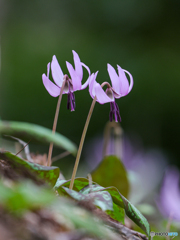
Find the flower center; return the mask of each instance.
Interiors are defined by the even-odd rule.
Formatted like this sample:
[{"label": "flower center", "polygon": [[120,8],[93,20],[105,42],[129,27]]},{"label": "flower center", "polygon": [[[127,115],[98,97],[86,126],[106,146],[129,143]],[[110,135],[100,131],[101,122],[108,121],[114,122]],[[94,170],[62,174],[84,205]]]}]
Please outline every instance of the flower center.
[{"label": "flower center", "polygon": [[110,111],[109,118],[111,123],[113,119],[113,114],[114,116],[115,122],[121,122],[120,111],[119,113],[119,108],[115,101],[114,102],[110,102]]},{"label": "flower center", "polygon": [[113,93],[111,89],[112,88],[107,88],[106,91],[107,96],[113,100],[114,98]]}]

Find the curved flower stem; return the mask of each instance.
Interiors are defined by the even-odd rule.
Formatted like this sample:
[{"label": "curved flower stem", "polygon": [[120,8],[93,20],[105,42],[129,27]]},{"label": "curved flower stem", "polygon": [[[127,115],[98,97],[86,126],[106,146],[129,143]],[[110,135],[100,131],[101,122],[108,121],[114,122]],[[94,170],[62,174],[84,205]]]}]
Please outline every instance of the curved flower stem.
[{"label": "curved flower stem", "polygon": [[69,189],[73,189],[74,181],[76,174],[80,158],[82,150],[83,145],[87,130],[90,120],[92,114],[96,101],[96,96],[95,96],[91,105],[86,121],[83,131],[79,146],[77,154],[75,163],[72,175],[70,184]]},{"label": "curved flower stem", "polygon": [[[53,127],[52,131],[53,135],[55,133],[57,124],[58,118],[60,107],[62,96],[64,88],[66,81],[64,80],[62,84],[61,90],[60,93],[57,104],[56,111],[54,119]],[[47,166],[51,166],[52,161],[51,160],[53,148],[53,143],[50,143],[48,155]]]}]

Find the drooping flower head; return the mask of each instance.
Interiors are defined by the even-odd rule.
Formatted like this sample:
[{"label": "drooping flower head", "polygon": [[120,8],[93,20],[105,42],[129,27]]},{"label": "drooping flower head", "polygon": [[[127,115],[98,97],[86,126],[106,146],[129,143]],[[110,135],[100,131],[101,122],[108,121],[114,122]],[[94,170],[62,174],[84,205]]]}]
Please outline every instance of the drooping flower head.
[{"label": "drooping flower head", "polygon": [[[85,89],[88,85],[89,81],[89,77],[87,80],[84,84],[82,84],[83,72],[83,67],[85,67],[90,75],[90,71],[88,67],[83,63],[81,61],[78,55],[75,51],[72,51],[74,60],[75,70],[73,67],[69,62],[65,62],[68,70],[71,77],[71,80],[66,73],[65,75],[64,75],[55,55],[53,56],[51,64],[49,63],[48,62],[47,69],[47,75],[43,74],[42,77],[43,83],[46,89],[49,93],[51,96],[55,97],[59,96],[63,82],[64,80],[65,82],[65,86],[63,92],[63,94],[67,94],[68,95],[67,108],[74,112],[75,108],[75,98],[74,91]],[[51,81],[49,79],[50,65],[53,79],[55,83],[55,84]]]},{"label": "drooping flower head", "polygon": [[[116,122],[121,121],[120,112],[119,113],[119,108],[115,101],[115,98],[120,98],[127,95],[131,90],[133,86],[133,78],[131,74],[127,71],[122,69],[119,65],[117,65],[118,71],[118,75],[116,72],[114,68],[109,64],[107,64],[107,69],[111,80],[112,86],[109,83],[105,82],[101,85],[95,81],[98,73],[97,71],[94,75],[94,73],[90,76],[89,83],[89,91],[92,98],[96,96],[97,100],[100,104],[104,104],[105,103],[110,102],[110,111],[109,118],[112,122],[114,114],[114,117]],[[130,84],[126,76],[126,72],[129,75],[130,79]],[[107,87],[106,91],[103,90],[103,86],[107,85]]]}]

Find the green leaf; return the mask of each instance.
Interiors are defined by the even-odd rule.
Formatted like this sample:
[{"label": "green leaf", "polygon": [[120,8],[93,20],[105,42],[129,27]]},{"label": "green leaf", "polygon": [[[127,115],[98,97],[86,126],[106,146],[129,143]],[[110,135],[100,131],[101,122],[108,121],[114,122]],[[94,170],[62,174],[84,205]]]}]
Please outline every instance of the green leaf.
[{"label": "green leaf", "polygon": [[13,154],[9,152],[0,152],[0,159],[7,161],[12,167],[13,165],[13,169],[17,172],[24,175],[27,172],[36,176],[40,179],[44,180],[45,182],[49,183],[53,186],[54,186],[59,176],[60,171],[59,168],[54,166],[50,167],[44,166],[34,163],[29,162],[24,160]]},{"label": "green leaf", "polygon": [[97,185],[99,184],[94,183],[91,187],[88,185],[81,189],[80,191],[81,193],[86,195],[92,192],[97,192],[101,190],[104,190],[104,187]]},{"label": "green leaf", "polygon": [[63,196],[67,196],[71,198],[79,201],[84,200],[92,200],[94,205],[101,208],[104,211],[110,210],[113,211],[113,202],[111,196],[108,192],[104,191],[100,192],[91,192],[87,194],[84,194],[80,192],[75,191],[61,185],[58,189],[58,193]]},{"label": "green leaf", "polygon": [[105,212],[112,218],[122,223],[123,225],[124,223],[125,213],[124,209],[120,207],[113,202],[113,211],[112,211],[109,210]]},{"label": "green leaf", "polygon": [[[74,182],[73,189],[74,190],[79,192],[81,189],[88,185],[89,185],[89,183],[88,179],[84,178],[76,178]],[[59,178],[54,188],[58,191],[59,187],[63,186],[69,188],[70,184],[70,181],[72,180],[66,180],[68,181],[63,180],[59,180]]]},{"label": "green leaf", "polygon": [[86,197],[82,194],[76,191],[70,189],[66,187],[60,186],[58,189],[58,193],[63,196],[67,196],[71,198],[79,201],[81,200],[85,200]]},{"label": "green leaf", "polygon": [[94,200],[93,204],[101,208],[103,212],[104,211],[113,211],[113,202],[111,196],[108,192],[104,191],[102,192],[89,193],[88,195],[86,195],[89,199],[91,198],[95,199]]},{"label": "green leaf", "polygon": [[35,140],[40,142],[43,143],[51,143],[51,142],[58,147],[64,148],[64,149],[68,151],[74,155],[76,155],[77,149],[77,148],[74,143],[73,143],[68,139],[62,135],[58,133],[53,134],[51,130],[41,126],[33,124],[22,122],[14,122],[4,121],[0,121],[0,134],[11,135],[17,137],[21,139],[31,140]]},{"label": "green leaf", "polygon": [[[102,209],[104,208],[100,208],[104,211],[114,219],[121,222],[122,223],[124,223],[124,219],[125,215],[124,208],[121,207],[112,202],[112,198],[111,194],[109,199],[109,196],[105,190],[106,194],[107,195],[101,196],[100,202],[101,201],[102,204],[103,202],[107,205],[109,205],[109,209],[107,210]],[[91,193],[97,193],[95,194],[102,192],[100,191],[104,192],[104,187],[100,186],[95,183],[91,186],[92,187],[87,186],[82,189],[81,189],[80,193],[86,194],[86,195]]]},{"label": "green leaf", "polygon": [[129,184],[127,176],[127,173],[123,164],[120,159],[115,156],[108,156],[104,158],[95,170],[91,173],[92,179],[95,182],[104,187],[114,186],[115,187],[125,196],[127,197],[129,190]]},{"label": "green leaf", "polygon": [[87,179],[83,178],[76,178],[74,182],[74,186],[73,189],[75,190],[72,190],[68,188],[70,184],[70,180],[67,181],[63,180],[58,180],[54,188],[58,191],[59,194],[64,196],[68,196],[76,200],[88,200],[93,199],[94,206],[95,205],[99,207],[104,211],[109,210],[113,211],[113,202],[111,196],[108,192],[104,191],[102,192],[98,192],[98,190],[103,189],[105,189],[104,188],[98,185],[93,185],[91,189],[89,186],[89,182]]},{"label": "green leaf", "polygon": [[100,202],[94,202],[95,205],[100,207],[100,208],[104,209],[102,205],[101,205],[103,201],[106,198],[107,194],[103,200],[103,196],[104,195],[100,195],[96,193],[98,193],[102,191],[107,191],[111,195],[113,202],[113,209],[107,205],[106,204],[106,208],[110,208],[109,209],[105,211],[113,218],[123,223],[124,221],[124,210],[129,218],[133,220],[149,237],[150,231],[150,227],[148,222],[146,218],[141,214],[137,208],[132,204],[119,192],[117,188],[113,187],[109,187],[105,188],[95,183],[90,187],[89,188],[89,183],[87,179],[83,178],[77,178],[76,180],[75,178],[74,188],[72,188],[79,192],[74,193],[70,191],[69,190],[68,188],[70,184],[70,180],[64,182],[64,180],[59,180],[59,186],[56,187],[56,189],[59,193],[61,195],[69,196],[73,198],[79,200],[81,200],[88,199],[83,197],[83,195],[87,196],[90,200],[90,196],[94,196],[91,194],[97,194],[95,197],[97,197],[97,201],[102,201]]},{"label": "green leaf", "polygon": [[[109,210],[113,211],[113,202],[110,194],[106,191],[98,191],[104,188],[96,184],[94,184],[90,187],[89,185],[80,190],[80,194],[81,193],[86,196],[87,196],[88,199],[93,198],[94,200],[94,205],[98,206],[99,207],[104,211]],[[105,194],[102,194],[103,193]]]},{"label": "green leaf", "polygon": [[146,233],[149,238],[150,234],[150,226],[147,220],[134,205],[129,202],[115,187],[107,187],[109,188],[104,188],[104,191],[108,191],[111,195],[114,202],[116,204],[122,208],[122,206],[125,210],[127,216],[132,220]]}]

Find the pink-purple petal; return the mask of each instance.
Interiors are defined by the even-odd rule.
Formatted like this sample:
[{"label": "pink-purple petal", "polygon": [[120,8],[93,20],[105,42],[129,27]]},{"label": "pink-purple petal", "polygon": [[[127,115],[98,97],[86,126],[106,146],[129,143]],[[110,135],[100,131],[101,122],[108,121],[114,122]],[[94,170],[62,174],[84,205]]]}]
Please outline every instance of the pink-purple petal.
[{"label": "pink-purple petal", "polygon": [[63,82],[63,79],[64,75],[59,64],[55,55],[54,55],[52,59],[51,65],[51,69],[52,75],[54,81],[57,85],[57,86],[61,87]]},{"label": "pink-purple petal", "polygon": [[50,61],[47,65],[47,76],[49,79],[50,67]]},{"label": "pink-purple petal", "polygon": [[117,64],[119,76],[120,86],[120,95],[121,93],[123,97],[124,96],[128,94],[129,88],[129,82],[127,78],[123,69],[118,65]]},{"label": "pink-purple petal", "polygon": [[73,50],[72,53],[73,51],[74,66],[75,64],[75,70],[78,76],[80,77],[80,78],[82,82],[83,72],[83,71],[80,59],[78,54]]},{"label": "pink-purple petal", "polygon": [[85,64],[81,62],[81,64],[85,69],[86,67],[87,72],[88,70],[89,76],[91,73],[90,68]]},{"label": "pink-purple petal", "polygon": [[89,76],[85,83],[81,86],[81,90],[85,89],[88,85],[89,84],[90,76]]},{"label": "pink-purple petal", "polygon": [[94,88],[95,84],[95,80],[97,76],[98,72],[98,71],[94,74],[93,72],[90,76],[89,81],[89,92],[92,98],[96,97],[95,96],[95,86]]},{"label": "pink-purple petal", "polygon": [[95,96],[97,97],[97,101],[101,104],[108,103],[106,102],[111,102],[114,100],[110,98],[109,98],[102,88],[100,84],[95,81],[95,87],[94,85],[95,91]]},{"label": "pink-purple petal", "polygon": [[48,92],[51,96],[56,97],[60,94],[60,88],[50,81],[48,77],[44,74],[42,76],[42,80],[45,87]]},{"label": "pink-purple petal", "polygon": [[87,72],[88,70],[89,75],[88,79],[86,81],[81,87],[81,89],[85,89],[88,85],[90,80],[90,76],[91,74],[90,70],[88,66],[81,62],[82,65],[85,69],[86,67]]},{"label": "pink-purple petal", "polygon": [[120,88],[121,84],[118,76],[114,68],[109,64],[107,64],[107,68],[109,75],[109,76],[111,80],[113,89],[118,93],[120,94]]},{"label": "pink-purple petal", "polygon": [[113,93],[114,97],[118,99],[118,98],[122,97],[122,95],[118,93],[112,88]]},{"label": "pink-purple petal", "polygon": [[76,71],[74,69],[72,65],[68,62],[66,62],[66,65],[70,74],[72,81],[73,86],[73,90],[76,91],[81,89],[81,80],[79,76],[78,76]]},{"label": "pink-purple petal", "polygon": [[130,79],[130,83],[128,93],[132,90],[133,84],[133,78],[131,74],[126,70],[123,71],[125,72],[129,75]]}]

